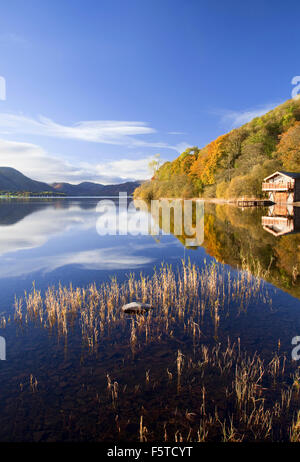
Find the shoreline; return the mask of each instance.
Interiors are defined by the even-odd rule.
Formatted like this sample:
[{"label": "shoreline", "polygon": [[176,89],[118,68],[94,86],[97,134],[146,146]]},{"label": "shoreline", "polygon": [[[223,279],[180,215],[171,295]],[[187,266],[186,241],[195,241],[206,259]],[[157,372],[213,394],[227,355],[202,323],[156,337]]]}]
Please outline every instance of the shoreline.
[{"label": "shoreline", "polygon": [[[280,202],[275,203],[266,199],[250,198],[240,198],[232,199],[234,198],[229,199],[219,198],[206,198],[196,197],[188,198],[176,197],[178,198],[172,197],[162,197],[153,200],[164,200],[162,199],[169,200],[184,200],[201,201],[209,203],[222,204],[234,205],[238,205],[238,202],[243,202],[241,201],[248,202],[256,201],[259,202],[270,202],[270,205],[274,205],[277,204],[289,206],[289,205],[293,206],[300,207],[300,202],[291,202],[293,203],[285,202]],[[139,198],[135,198],[133,199],[142,200]],[[270,206],[268,205],[263,205],[266,206]]]}]

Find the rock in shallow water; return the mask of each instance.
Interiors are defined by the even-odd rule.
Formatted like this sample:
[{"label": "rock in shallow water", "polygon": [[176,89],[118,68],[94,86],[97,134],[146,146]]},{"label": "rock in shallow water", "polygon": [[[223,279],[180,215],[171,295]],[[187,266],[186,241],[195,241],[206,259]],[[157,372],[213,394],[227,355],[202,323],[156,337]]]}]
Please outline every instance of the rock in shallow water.
[{"label": "rock in shallow water", "polygon": [[126,313],[139,313],[147,311],[153,308],[150,304],[137,302],[132,302],[122,306],[122,311]]}]

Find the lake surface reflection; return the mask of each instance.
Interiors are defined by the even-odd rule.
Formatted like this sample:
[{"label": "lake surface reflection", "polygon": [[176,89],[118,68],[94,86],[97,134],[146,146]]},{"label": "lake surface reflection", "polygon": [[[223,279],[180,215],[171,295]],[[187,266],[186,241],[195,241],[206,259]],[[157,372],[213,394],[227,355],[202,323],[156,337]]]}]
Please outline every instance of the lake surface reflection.
[{"label": "lake surface reflection", "polygon": [[[0,310],[2,317],[0,332],[7,344],[7,361],[0,361],[1,391],[0,418],[0,441],[137,440],[222,440],[222,423],[235,414],[237,430],[234,437],[247,440],[288,439],[298,397],[291,396],[288,411],[282,393],[290,393],[297,364],[291,360],[291,339],[300,334],[300,237],[298,226],[298,209],[241,209],[227,205],[205,204],[204,243],[199,248],[185,248],[183,236],[165,235],[99,235],[96,226],[99,215],[97,211],[98,198],[72,199],[53,199],[3,200],[0,204]],[[242,354],[261,356],[262,364],[256,358],[247,364],[260,370],[270,362],[262,376],[248,375],[256,384],[251,390],[251,404],[238,396],[237,367],[246,368]],[[142,316],[126,316],[121,313],[121,304],[136,298],[153,303],[154,311]],[[265,420],[250,428],[249,417],[265,389],[265,417],[272,415],[272,430],[267,429]],[[149,216],[139,214],[140,229],[144,229]],[[49,286],[53,289],[43,297]]]},{"label": "lake surface reflection", "polygon": [[31,286],[33,280],[40,288],[45,288],[50,284],[55,284],[59,282],[66,284],[72,283],[82,285],[95,281],[107,280],[111,276],[115,274],[122,278],[131,271],[139,271],[152,272],[153,266],[159,266],[161,261],[179,262],[184,256],[185,251],[180,244],[172,236],[164,236],[159,239],[145,235],[99,235],[96,228],[97,220],[100,216],[96,209],[99,199],[72,199],[36,200],[32,199],[27,201],[2,201],[0,208],[0,253],[1,263],[0,270],[1,310],[6,310],[13,300],[14,294],[22,292]]}]

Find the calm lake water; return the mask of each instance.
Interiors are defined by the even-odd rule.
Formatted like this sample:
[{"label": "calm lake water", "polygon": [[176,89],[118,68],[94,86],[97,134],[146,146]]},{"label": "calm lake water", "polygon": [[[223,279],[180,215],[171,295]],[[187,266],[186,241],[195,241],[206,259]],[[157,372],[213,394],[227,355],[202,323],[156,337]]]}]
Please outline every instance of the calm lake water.
[{"label": "calm lake water", "polygon": [[[1,391],[0,418],[0,441],[141,440],[188,438],[197,439],[196,421],[199,417],[199,400],[203,393],[197,383],[203,375],[186,376],[179,394],[178,389],[178,349],[184,354],[186,367],[203,343],[212,347],[218,344],[226,345],[228,338],[249,354],[257,352],[267,361],[275,351],[285,354],[288,374],[284,383],[290,383],[292,338],[300,334],[300,236],[298,226],[298,209],[282,210],[266,209],[241,209],[232,206],[205,204],[205,229],[203,245],[197,248],[185,248],[182,238],[171,235],[99,235],[96,226],[99,215],[96,209],[99,199],[57,199],[1,200],[0,208],[0,311],[6,320],[0,330],[0,335],[6,339],[6,361],[0,361]],[[57,329],[49,327],[44,319],[28,319],[20,323],[14,320],[14,297],[22,297],[25,310],[24,291],[31,292],[33,283],[42,296],[49,286],[87,287],[92,283],[110,282],[115,275],[119,284],[128,281],[131,273],[153,276],[154,269],[169,264],[175,269],[181,267],[183,261],[194,263],[199,270],[207,268],[207,285],[217,270],[223,282],[222,289],[224,293],[239,280],[246,267],[252,272],[251,287],[257,280],[261,281],[255,295],[245,295],[242,288],[244,301],[233,295],[218,315],[208,299],[210,314],[195,323],[201,331],[198,339],[190,333],[192,318],[172,323],[175,317],[170,314],[170,327],[159,331],[153,316],[153,338],[138,336],[139,329],[144,332],[137,318],[130,316],[115,320],[111,314],[109,327],[103,322],[97,348],[90,350],[82,340],[82,321],[73,323],[67,337]],[[223,386],[211,372],[207,372],[206,387],[212,391],[207,406],[214,410],[217,402],[220,415],[229,412],[220,393]],[[133,352],[132,331],[137,333],[136,347]],[[271,403],[277,399],[278,390],[268,397]],[[274,428],[275,435],[285,438],[280,429]],[[141,437],[141,415],[146,430]],[[120,311],[120,306],[114,306],[114,310]]]}]

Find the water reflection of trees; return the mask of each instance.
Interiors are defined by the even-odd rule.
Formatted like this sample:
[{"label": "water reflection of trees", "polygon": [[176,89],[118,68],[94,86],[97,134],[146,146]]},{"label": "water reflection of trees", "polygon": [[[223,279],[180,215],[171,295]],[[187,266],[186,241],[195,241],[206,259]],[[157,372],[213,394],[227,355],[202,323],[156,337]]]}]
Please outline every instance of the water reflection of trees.
[{"label": "water reflection of trees", "polygon": [[[300,298],[300,235],[295,225],[293,233],[277,236],[267,232],[262,225],[262,217],[268,214],[270,210],[263,208],[251,208],[242,210],[236,206],[205,203],[204,236],[203,248],[219,262],[237,267],[247,266],[255,275],[263,277],[269,282],[295,296]],[[183,235],[177,237],[184,246],[187,236]],[[171,214],[171,223],[170,227],[172,234],[174,227],[173,218]],[[296,224],[295,213],[298,214],[299,209],[294,210],[294,219]]]},{"label": "water reflection of trees", "polygon": [[266,232],[261,223],[261,216],[266,214],[266,210],[258,209],[241,210],[235,207],[229,206],[207,206],[205,218],[208,219],[208,228],[205,228],[205,237],[204,246],[210,254],[217,257],[222,262],[240,266],[245,258],[248,260],[253,267],[259,263],[261,267],[266,273],[266,279],[273,284],[282,289],[286,290],[293,295],[300,297],[300,234],[289,234],[280,236],[276,236]]}]

